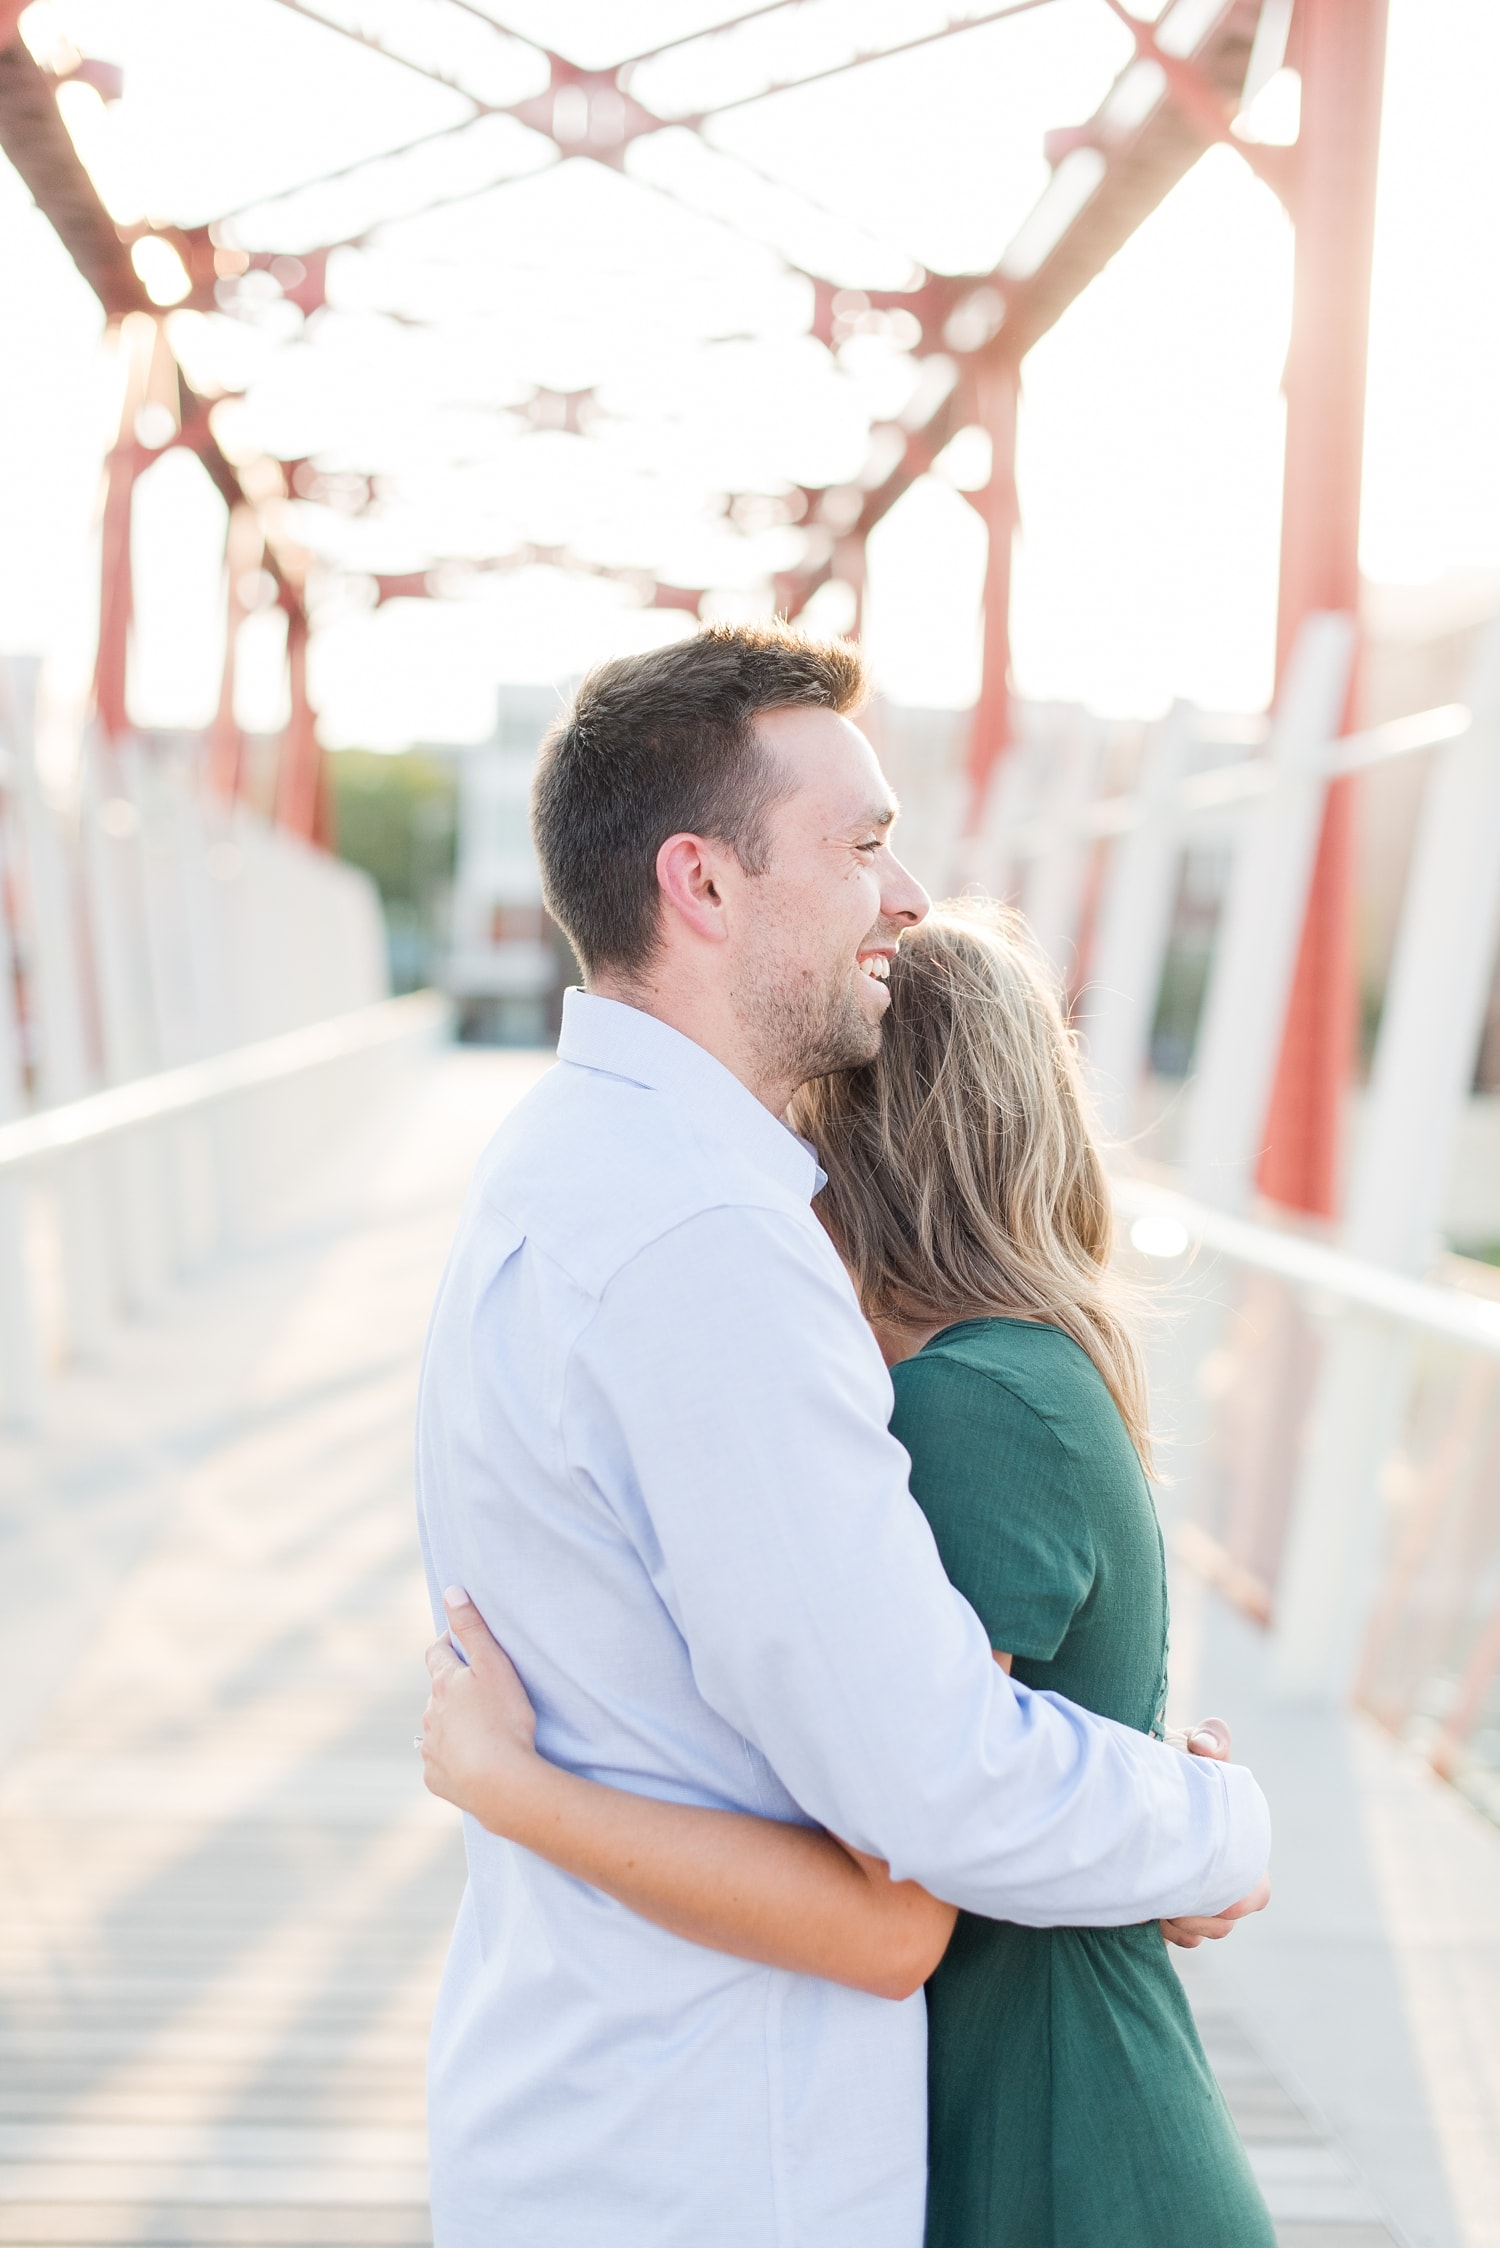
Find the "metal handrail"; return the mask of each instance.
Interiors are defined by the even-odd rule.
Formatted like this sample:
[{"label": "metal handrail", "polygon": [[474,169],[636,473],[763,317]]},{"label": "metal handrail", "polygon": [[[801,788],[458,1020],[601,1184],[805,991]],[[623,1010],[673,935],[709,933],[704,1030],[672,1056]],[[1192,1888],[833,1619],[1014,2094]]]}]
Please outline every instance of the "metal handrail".
[{"label": "metal handrail", "polygon": [[196,1062],[140,1078],[0,1125],[0,1173],[31,1165],[126,1131],[203,1109],[236,1094],[274,1084],[386,1044],[441,1031],[451,1018],[451,1004],[443,994],[424,991],[373,1004]]},{"label": "metal handrail", "polygon": [[1111,1180],[1114,1207],[1124,1218],[1165,1217],[1182,1226],[1188,1244],[1209,1250],[1365,1312],[1500,1356],[1500,1302],[1415,1280],[1296,1233],[1240,1218],[1134,1176],[1117,1175]]},{"label": "metal handrail", "polygon": [[[1326,779],[1341,778],[1460,739],[1473,721],[1466,705],[1449,704],[1396,719],[1328,742],[1319,766]],[[1009,847],[1018,858],[1035,859],[1068,839],[1091,842],[1108,841],[1134,831],[1154,814],[1141,795],[1129,793],[1092,799],[1072,813],[1024,820],[1017,825]],[[1166,806],[1168,817],[1185,823],[1235,808],[1271,793],[1279,778],[1275,761],[1265,754],[1189,774],[1179,781]]]}]

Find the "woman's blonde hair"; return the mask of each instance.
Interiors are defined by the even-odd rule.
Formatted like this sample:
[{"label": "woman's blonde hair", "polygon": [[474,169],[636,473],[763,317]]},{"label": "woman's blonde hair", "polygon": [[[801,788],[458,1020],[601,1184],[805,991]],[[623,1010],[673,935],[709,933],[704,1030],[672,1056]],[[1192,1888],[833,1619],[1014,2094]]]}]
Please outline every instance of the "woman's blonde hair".
[{"label": "woman's blonde hair", "polygon": [[962,899],[941,906],[902,941],[889,978],[891,998],[879,1057],[865,1066],[808,1083],[793,1101],[792,1121],[816,1146],[829,1181],[815,1206],[850,1269],[867,1315],[916,1321],[1021,1313],[1058,1326],[1088,1353],[1109,1389],[1142,1461],[1151,1468],[1145,1375],[1125,1289],[1108,1268],[1113,1226],[1106,1175],[1090,1127],[1076,1048],[1052,975],[1018,914],[982,901]]}]

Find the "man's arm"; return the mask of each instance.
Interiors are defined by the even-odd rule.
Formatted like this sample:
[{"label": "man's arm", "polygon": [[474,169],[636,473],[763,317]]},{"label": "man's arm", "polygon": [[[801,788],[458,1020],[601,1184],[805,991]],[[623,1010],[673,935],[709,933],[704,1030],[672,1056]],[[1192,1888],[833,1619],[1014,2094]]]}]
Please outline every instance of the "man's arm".
[{"label": "man's arm", "polygon": [[955,1911],[913,1883],[894,1884],[883,1864],[847,1850],[824,1830],[743,1813],[663,1801],[584,1778],[543,1760],[534,1750],[535,1717],[517,1675],[472,1603],[454,1590],[445,1597],[448,1618],[465,1651],[461,1663],[447,1633],[426,1651],[433,1690],[422,1723],[425,1784],[486,1826],[688,1941],[752,1961],[823,1978],[894,2000],[910,1997],[937,1967],[952,1933]]},{"label": "man's arm", "polygon": [[[422,1725],[425,1785],[484,1825],[686,1940],[745,1959],[841,1983],[890,2000],[909,1998],[936,1969],[952,1934],[956,1912],[915,1883],[893,1883],[883,1862],[848,1850],[823,1829],[740,1812],[663,1801],[580,1776],[542,1759],[535,1748],[535,1715],[517,1674],[465,1593],[454,1587],[444,1597],[450,1629],[426,1651],[432,1689]],[[1168,1940],[1188,1948],[1231,1932],[1235,1918],[1160,1923]],[[1253,1896],[1235,1915],[1265,1901]]]},{"label": "man's arm", "polygon": [[808,1816],[954,1905],[1032,1925],[1113,1925],[1221,1909],[1253,1888],[1270,1850],[1266,1805],[1247,1771],[1185,1757],[1050,1695],[1031,1694],[998,1671],[979,1621],[944,1577],[927,1524],[907,1491],[907,1458],[884,1427],[891,1397],[883,1366],[836,1261],[811,1220],[730,1207],[698,1216],[654,1243],[614,1277],[574,1353],[566,1402],[573,1471],[620,1511],[685,1639],[703,1697],[759,1749]]}]

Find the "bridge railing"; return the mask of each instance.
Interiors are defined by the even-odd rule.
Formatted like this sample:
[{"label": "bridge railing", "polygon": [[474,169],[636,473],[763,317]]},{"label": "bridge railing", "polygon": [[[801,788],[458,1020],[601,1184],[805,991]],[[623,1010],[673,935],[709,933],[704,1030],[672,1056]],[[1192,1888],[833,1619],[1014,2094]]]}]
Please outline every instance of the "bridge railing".
[{"label": "bridge railing", "polygon": [[390,1002],[379,900],[364,874],[271,828],[242,805],[227,805],[206,788],[201,742],[86,739],[66,787],[49,793],[36,766],[33,663],[0,662],[0,1422],[35,1422],[56,1368],[104,1353],[117,1318],[150,1310],[173,1280],[265,1223],[274,1202],[352,1122],[352,1104],[374,1070],[447,1019],[443,1004],[429,996]]},{"label": "bridge railing", "polygon": [[1267,1630],[1272,1679],[1294,1700],[1346,1692],[1500,1819],[1500,1275],[1491,1292],[1413,1279],[1286,1228],[1233,1216],[1136,1176],[1114,1182],[1122,1265],[1149,1285],[1156,1311],[1150,1330],[1164,1531],[1175,1557]]},{"label": "bridge railing", "polygon": [[[1495,1486],[1499,1308],[1482,1294],[1442,1284],[1440,1216],[1460,1118],[1472,1089],[1500,933],[1500,622],[1480,634],[1464,701],[1340,738],[1354,639],[1351,619],[1325,615],[1306,627],[1270,721],[1217,722],[1181,705],[1148,738],[1131,788],[1107,785],[1107,730],[1084,714],[1052,710],[999,772],[972,872],[983,886],[1020,902],[1070,986],[1098,1104],[1120,1151],[1117,1193],[1138,1242],[1185,1257],[1181,1316],[1163,1323],[1157,1377],[1174,1481],[1162,1499],[1179,1551],[1267,1625],[1282,1691],[1318,1701],[1360,1695],[1400,1729],[1433,1727],[1433,1754],[1456,1772],[1500,1723],[1500,1509],[1481,1495]],[[1257,1203],[1255,1188],[1327,788],[1332,780],[1406,758],[1424,760],[1420,807],[1341,1222],[1318,1229]],[[1177,1104],[1178,1161],[1151,1175],[1135,1150],[1185,854],[1208,842],[1225,868],[1189,1073]]]}]

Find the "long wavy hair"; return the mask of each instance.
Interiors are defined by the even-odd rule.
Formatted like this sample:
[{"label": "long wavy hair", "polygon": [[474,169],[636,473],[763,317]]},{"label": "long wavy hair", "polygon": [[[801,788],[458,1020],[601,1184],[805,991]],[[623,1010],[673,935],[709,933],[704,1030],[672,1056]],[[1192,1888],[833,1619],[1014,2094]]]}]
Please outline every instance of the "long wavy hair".
[{"label": "long wavy hair", "polygon": [[1088,1353],[1111,1393],[1142,1462],[1151,1471],[1146,1383],[1131,1294],[1109,1267],[1112,1221],[1107,1179],[1091,1129],[1076,1048],[1053,977],[1019,914],[985,902],[961,898],[938,907],[902,941],[890,974],[890,1002],[879,1057],[865,1066],[810,1082],[795,1096],[790,1121],[816,1146],[829,1182],[815,1205],[852,1275],[866,1315],[915,1322],[1004,1314],[1029,1316],[1060,1328]]}]

